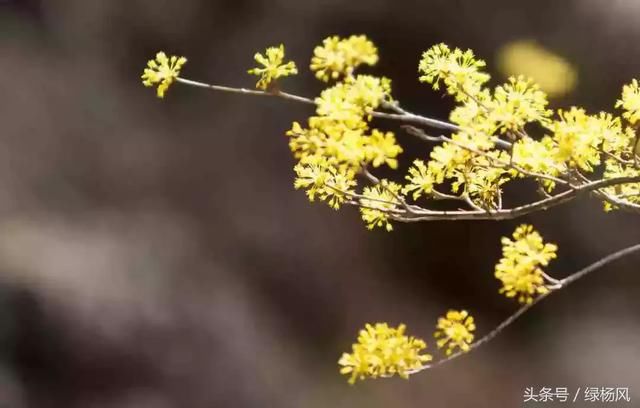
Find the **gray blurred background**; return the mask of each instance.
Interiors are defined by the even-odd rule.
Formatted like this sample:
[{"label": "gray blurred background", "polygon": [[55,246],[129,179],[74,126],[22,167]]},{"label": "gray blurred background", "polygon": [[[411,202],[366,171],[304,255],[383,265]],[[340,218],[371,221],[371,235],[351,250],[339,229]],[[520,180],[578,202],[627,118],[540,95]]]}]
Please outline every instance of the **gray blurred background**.
[{"label": "gray blurred background", "polygon": [[[174,85],[162,102],[138,80],[146,61],[160,49],[189,57],[185,77],[235,86],[252,86],[255,80],[246,74],[255,51],[283,42],[303,74],[284,83],[288,90],[312,97],[323,88],[306,69],[313,47],[330,34],[367,33],[379,47],[382,61],[372,72],[393,78],[395,96],[410,109],[445,119],[452,103],[416,81],[419,53],[438,41],[474,50],[492,66],[497,50],[509,41],[529,37],[578,66],[578,90],[552,103],[555,107],[573,104],[610,111],[623,83],[639,75],[640,4],[639,0],[495,1],[182,0],[1,0],[0,7],[0,407],[130,408],[207,407],[522,407],[524,387],[629,387],[633,406],[640,404],[640,281],[637,256],[617,263],[544,301],[489,345],[448,365],[411,378],[370,381],[351,387],[338,372],[337,361],[366,322],[408,323],[409,331],[430,341],[436,318],[450,308],[466,308],[477,317],[478,335],[488,331],[517,307],[499,295],[492,268],[500,254],[499,238],[523,221],[535,223],[547,240],[560,244],[559,257],[549,271],[560,278],[612,251],[640,240],[640,219],[629,214],[603,214],[600,203],[585,200],[512,222],[439,222],[396,226],[394,233],[367,232],[354,208],[336,213],[324,205],[312,205],[292,187],[292,160],[284,134],[293,120],[304,120],[312,111],[287,101],[215,93]],[[404,164],[426,147],[399,133],[406,150]],[[510,197],[524,199],[515,187]]]}]

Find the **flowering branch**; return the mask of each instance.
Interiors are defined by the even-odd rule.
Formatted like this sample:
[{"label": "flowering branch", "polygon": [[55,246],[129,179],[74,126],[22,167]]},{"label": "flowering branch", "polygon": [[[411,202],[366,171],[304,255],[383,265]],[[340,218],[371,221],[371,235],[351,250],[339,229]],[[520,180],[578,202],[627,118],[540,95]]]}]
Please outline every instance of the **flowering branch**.
[{"label": "flowering branch", "polygon": [[498,325],[498,326],[481,338],[472,343],[467,351],[459,351],[448,356],[431,364],[424,365],[408,372],[412,374],[434,368],[455,360],[468,352],[473,351],[488,343],[512,324],[520,317],[544,299],[554,293],[564,288],[587,275],[604,267],[611,263],[636,252],[640,252],[640,243],[613,253],[582,269],[561,280],[557,280],[557,284],[553,289],[538,296],[533,301],[522,306],[515,312]]},{"label": "flowering branch", "polygon": [[[453,97],[456,105],[446,121],[426,117],[405,110],[391,97],[391,82],[388,78],[356,74],[355,70],[362,65],[374,65],[378,60],[377,48],[364,35],[345,38],[328,37],[314,50],[310,67],[320,81],[333,83],[313,99],[282,91],[279,79],[299,73],[296,63],[285,60],[284,45],[271,47],[253,56],[258,66],[247,71],[259,77],[255,89],[236,88],[189,80],[178,75],[187,58],[158,53],[147,65],[141,78],[145,87],[157,86],[157,96],[163,98],[173,82],[209,90],[255,96],[272,96],[313,106],[316,112],[303,125],[295,121],[287,134],[290,148],[296,161],[294,187],[304,189],[310,201],[320,200],[337,210],[343,205],[357,206],[367,228],[393,230],[392,221],[409,222],[444,220],[506,220],[558,206],[588,193],[602,200],[605,211],[621,209],[640,213],[640,165],[638,153],[640,117],[640,85],[636,79],[624,86],[621,98],[614,106],[624,111],[620,117],[604,112],[590,114],[578,107],[554,112],[548,108],[547,94],[530,78],[519,75],[496,87],[488,87],[489,75],[483,71],[485,63],[470,50],[452,49],[445,44],[437,44],[424,52],[418,66],[419,80]],[[341,373],[349,375],[350,384],[359,379],[409,375],[446,363],[489,342],[542,299],[609,263],[640,250],[640,243],[619,251],[563,279],[555,279],[543,270],[556,255],[557,245],[543,242],[542,236],[529,225],[520,225],[510,237],[502,237],[502,258],[496,263],[494,276],[503,284],[498,292],[524,305],[494,329],[474,343],[475,319],[465,310],[450,310],[438,320],[435,333],[437,347],[445,351],[446,357],[432,364],[424,340],[405,334],[406,326],[390,327],[387,323],[366,324],[350,352],[340,357]],[[408,134],[434,144],[428,154],[428,160],[414,160],[402,182],[380,178],[373,173],[382,165],[397,171],[403,147],[397,143],[394,133],[373,128],[373,118],[400,122]],[[541,199],[511,208],[503,204],[503,183],[523,178],[535,179]],[[422,197],[431,200],[454,200],[469,208],[453,210],[434,210],[415,204]],[[535,139],[526,131],[532,124],[545,131]],[[431,136],[423,128],[445,130],[449,135]],[[601,172],[602,176],[596,181],[586,176]],[[359,181],[366,184],[358,189]]]},{"label": "flowering branch", "polygon": [[[549,209],[567,202],[582,194],[595,191],[604,188],[617,185],[640,182],[640,176],[634,176],[632,177],[623,177],[612,179],[599,180],[583,184],[550,197],[524,205],[508,209],[504,209],[492,211],[482,210],[430,210],[414,205],[411,206],[411,212],[402,212],[402,210],[396,209],[388,211],[393,220],[401,222],[412,222],[435,221],[449,220],[453,221],[470,220],[505,220],[514,219],[532,213]],[[451,196],[446,199],[464,200],[464,197]],[[618,205],[626,205],[628,204],[616,201]],[[394,204],[388,201],[384,201],[385,203]],[[356,201],[352,205],[359,205]]]},{"label": "flowering branch", "polygon": [[[415,222],[445,220],[500,220],[513,219],[534,212],[547,209],[567,202],[584,192],[622,184],[640,182],[640,176],[635,177],[622,177],[613,179],[599,180],[574,187],[569,190],[546,199],[509,209],[504,209],[493,211],[487,211],[480,209],[473,205],[474,210],[458,211],[435,211],[416,206],[409,206],[403,203],[406,213],[400,213],[396,210],[390,211],[392,219],[399,222]],[[277,90],[265,91],[230,87],[210,84],[178,77],[176,82],[191,86],[223,92],[257,96],[270,96],[310,105],[316,105],[315,101],[309,98]],[[460,127],[451,123],[418,115],[407,111],[392,103],[384,103],[383,107],[399,112],[394,114],[376,111],[371,113],[373,117],[401,121],[407,123],[419,124],[439,129],[454,130],[460,130]],[[476,150],[442,135],[437,137],[427,135],[423,130],[410,126],[403,126],[408,133],[426,141],[437,142],[452,142],[464,149],[479,155],[487,156],[484,152]],[[507,167],[511,167],[518,172],[530,177],[550,180],[563,185],[570,184],[566,181],[552,176],[531,172],[510,163],[489,156],[489,159]],[[636,210],[640,207],[611,197],[605,197],[611,202],[620,207]],[[457,199],[468,202],[468,196],[454,196],[436,192],[437,198]],[[502,146],[507,147],[511,144],[501,139],[494,139],[500,141]],[[359,206],[361,201],[353,201],[346,204]],[[367,171],[369,180],[373,175]]]}]

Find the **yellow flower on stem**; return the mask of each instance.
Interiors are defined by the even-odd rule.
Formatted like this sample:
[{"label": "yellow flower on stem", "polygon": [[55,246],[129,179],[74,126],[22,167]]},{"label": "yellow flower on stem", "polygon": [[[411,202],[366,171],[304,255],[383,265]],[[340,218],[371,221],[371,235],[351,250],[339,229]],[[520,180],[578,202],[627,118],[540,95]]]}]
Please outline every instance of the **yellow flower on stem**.
[{"label": "yellow flower on stem", "polygon": [[343,76],[352,76],[354,70],[361,64],[375,65],[378,60],[377,50],[374,44],[363,35],[353,35],[348,38],[342,39],[338,36],[334,36],[324,39],[322,45],[315,48],[311,62],[310,69],[315,72],[317,78],[327,83],[330,79],[335,80]]},{"label": "yellow flower on stem", "polygon": [[367,228],[371,230],[376,227],[383,227],[389,232],[393,230],[393,227],[389,220],[392,212],[396,210],[402,204],[397,200],[400,194],[401,186],[393,182],[389,182],[386,180],[381,180],[380,184],[370,187],[364,187],[362,194],[363,197],[360,200],[360,210],[362,219],[367,224]]},{"label": "yellow flower on stem", "polygon": [[627,85],[624,85],[621,98],[617,102],[615,107],[624,109],[623,117],[627,119],[632,124],[636,124],[640,119],[640,87],[637,80],[633,79],[631,83]]},{"label": "yellow flower on stem", "polygon": [[501,281],[503,286],[499,291],[510,298],[517,296],[520,303],[531,303],[536,295],[548,293],[549,289],[546,284],[545,275],[540,266],[547,266],[550,261],[556,257],[557,248],[555,244],[544,243],[540,234],[530,225],[520,225],[513,234],[513,241],[505,236],[502,240],[502,247],[503,256],[495,268],[495,277]]},{"label": "yellow flower on stem", "polygon": [[548,103],[546,94],[531,79],[521,76],[509,78],[507,83],[496,87],[494,97],[491,115],[494,121],[498,123],[499,130],[505,132],[522,130],[526,124],[531,122],[548,123],[548,119],[553,111],[545,109]]},{"label": "yellow flower on stem", "polygon": [[446,348],[446,355],[448,356],[454,353],[458,349],[464,352],[469,351],[470,345],[473,341],[474,337],[473,333],[476,328],[473,317],[469,315],[466,310],[457,311],[453,310],[449,310],[445,317],[438,318],[437,329],[433,336],[438,339],[437,344],[438,348]]},{"label": "yellow flower on stem", "polygon": [[424,363],[432,360],[432,355],[421,353],[427,346],[423,340],[405,334],[406,328],[405,324],[400,324],[397,328],[391,327],[386,323],[377,323],[375,324],[366,324],[365,329],[360,331],[357,343],[353,344],[351,353],[343,353],[337,364],[343,367],[340,370],[341,374],[349,375],[349,383],[353,385],[357,379],[363,380],[367,378],[389,377],[397,374],[401,377],[406,379],[412,370],[420,369]]},{"label": "yellow flower on stem", "polygon": [[141,77],[144,86],[151,87],[158,84],[157,91],[157,96],[162,99],[170,85],[178,78],[181,68],[188,60],[184,57],[173,56],[169,57],[163,52],[157,52],[155,59],[149,61]]},{"label": "yellow flower on stem", "polygon": [[481,71],[487,64],[482,60],[476,58],[472,50],[461,51],[458,47],[452,50],[445,44],[440,43],[434,46],[423,53],[418,69],[421,75],[418,80],[431,84],[434,90],[439,90],[441,81],[444,84],[447,92],[455,97],[457,101],[464,102],[470,98],[472,99],[482,90],[482,86],[490,79],[489,75]]},{"label": "yellow flower on stem", "polygon": [[279,78],[297,74],[298,72],[295,63],[291,61],[283,63],[285,54],[284,47],[282,44],[277,47],[270,47],[266,49],[265,54],[257,53],[254,56],[255,61],[262,65],[262,68],[255,68],[248,70],[249,74],[260,76],[260,78],[256,85],[257,89],[267,90],[272,83]]}]

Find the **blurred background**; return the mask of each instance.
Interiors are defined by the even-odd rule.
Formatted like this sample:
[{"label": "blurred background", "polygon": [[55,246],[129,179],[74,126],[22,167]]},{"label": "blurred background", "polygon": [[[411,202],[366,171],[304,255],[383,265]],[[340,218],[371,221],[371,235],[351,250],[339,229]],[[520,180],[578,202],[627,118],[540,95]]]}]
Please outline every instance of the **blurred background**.
[{"label": "blurred background", "polygon": [[[438,41],[473,50],[487,61],[496,83],[504,79],[512,44],[533,44],[567,75],[551,105],[556,107],[580,104],[591,111],[612,110],[623,84],[639,74],[640,4],[637,0],[493,1],[183,0],[1,0],[0,13],[0,407],[130,408],[209,407],[519,407],[526,387],[629,387],[633,406],[640,403],[640,280],[637,257],[620,261],[542,302],[494,341],[470,355],[406,381],[398,379],[370,381],[348,386],[336,363],[366,322],[407,323],[410,333],[430,340],[436,319],[449,308],[467,308],[477,319],[479,335],[490,330],[518,306],[500,296],[492,268],[500,255],[499,239],[523,221],[534,223],[548,241],[559,243],[559,257],[549,272],[560,278],[615,250],[640,241],[640,218],[620,213],[605,214],[595,200],[584,200],[511,222],[437,222],[396,226],[393,233],[367,231],[354,208],[336,213],[324,205],[312,205],[293,186],[292,161],[284,134],[294,120],[304,121],[311,109],[283,100],[214,93],[174,84],[162,101],[138,79],[147,60],[160,50],[189,57],[184,77],[233,86],[252,87],[256,79],[247,75],[254,52],[282,42],[300,67],[306,68],[314,46],[327,36],[366,33],[378,46],[382,60],[372,73],[392,77],[395,95],[407,108],[438,118],[446,118],[452,102],[417,81],[419,53]],[[286,90],[313,97],[323,88],[306,69],[299,76],[285,81]],[[426,147],[397,132],[406,149],[404,164]],[[519,66],[524,70],[544,64],[533,57]],[[516,188],[509,193],[517,200],[522,192]]]}]

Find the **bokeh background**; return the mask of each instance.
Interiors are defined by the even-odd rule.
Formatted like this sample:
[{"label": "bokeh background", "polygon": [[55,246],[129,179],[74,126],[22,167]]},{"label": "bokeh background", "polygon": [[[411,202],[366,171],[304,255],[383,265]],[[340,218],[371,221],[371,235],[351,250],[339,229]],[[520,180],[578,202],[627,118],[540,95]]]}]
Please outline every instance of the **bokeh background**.
[{"label": "bokeh background", "polygon": [[[412,334],[430,339],[436,318],[450,308],[466,308],[476,316],[479,334],[488,331],[517,307],[499,295],[492,268],[500,254],[499,239],[522,221],[533,222],[548,240],[560,244],[560,257],[549,270],[560,278],[612,251],[640,240],[640,219],[629,214],[603,214],[600,203],[588,199],[512,222],[439,222],[397,226],[393,233],[367,231],[353,208],[336,213],[323,205],[309,205],[303,193],[292,189],[292,160],[284,134],[293,120],[305,120],[310,108],[281,100],[216,93],[175,85],[161,101],[138,80],[145,63],[159,49],[189,57],[184,76],[221,84],[252,87],[255,79],[246,75],[254,52],[283,41],[290,57],[306,68],[314,45],[330,34],[367,33],[378,45],[382,61],[372,72],[393,78],[395,95],[407,108],[444,119],[452,103],[416,81],[419,53],[438,41],[475,50],[493,69],[498,51],[509,42],[528,38],[573,63],[579,76],[576,90],[551,102],[556,107],[574,104],[611,111],[622,84],[639,75],[640,4],[637,0],[495,1],[182,0],[1,0],[0,13],[0,407],[130,408],[209,407],[521,407],[525,387],[629,387],[633,406],[640,404],[640,278],[637,257],[620,261],[541,303],[493,342],[466,357],[408,380],[367,381],[351,388],[338,373],[337,358],[346,351],[365,322],[407,323]],[[300,76],[285,82],[289,90],[315,96],[322,87],[305,68]],[[425,147],[399,133],[410,157]]]}]

